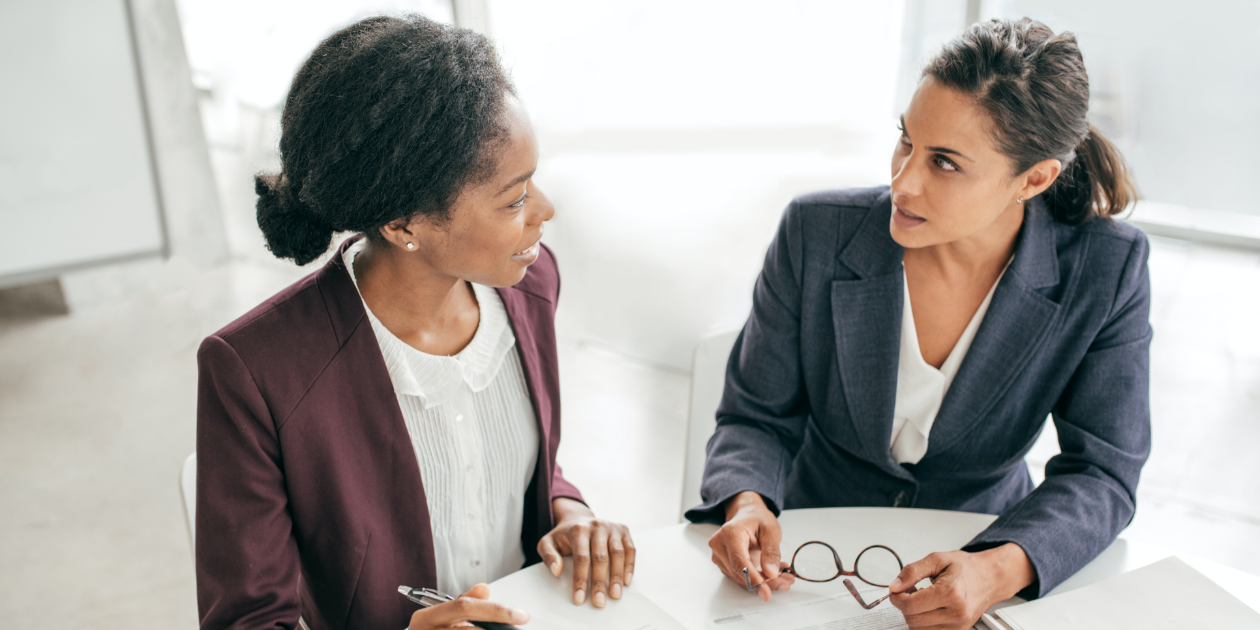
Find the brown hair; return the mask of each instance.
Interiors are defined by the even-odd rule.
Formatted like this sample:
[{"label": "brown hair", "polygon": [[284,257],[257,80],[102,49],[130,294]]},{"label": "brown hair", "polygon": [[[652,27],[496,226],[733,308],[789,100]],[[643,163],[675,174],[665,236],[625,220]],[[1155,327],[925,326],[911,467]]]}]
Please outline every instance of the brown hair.
[{"label": "brown hair", "polygon": [[1080,224],[1095,215],[1106,218],[1117,215],[1139,197],[1121,153],[1087,121],[1090,94],[1088,78],[1075,36],[1068,31],[1057,35],[1044,24],[1024,17],[1018,21],[994,20],[977,24],[949,43],[930,61],[922,74],[973,98],[992,120],[997,148],[1014,161],[1014,173],[1022,173],[1043,159],[1058,158],[1064,165],[1062,173],[1043,195],[1055,219],[1068,224]]}]

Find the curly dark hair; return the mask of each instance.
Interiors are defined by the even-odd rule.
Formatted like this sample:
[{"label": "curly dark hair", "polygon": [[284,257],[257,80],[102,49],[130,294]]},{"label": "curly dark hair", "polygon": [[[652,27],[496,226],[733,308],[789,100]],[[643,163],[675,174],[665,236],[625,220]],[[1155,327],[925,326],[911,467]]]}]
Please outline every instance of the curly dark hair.
[{"label": "curly dark hair", "polygon": [[1056,158],[1064,165],[1062,173],[1044,194],[1052,215],[1062,223],[1077,224],[1096,216],[1109,218],[1119,213],[1139,197],[1122,155],[1087,119],[1090,95],[1089,78],[1075,37],[1070,31],[1057,34],[1041,22],[1026,18],[1018,20],[993,20],[972,25],[964,34],[944,46],[926,67],[923,74],[973,98],[992,120],[999,150],[1014,161],[1016,174],[1045,159]]},{"label": "curly dark hair", "polygon": [[356,231],[378,239],[380,228],[394,221],[422,215],[444,222],[460,190],[492,173],[495,150],[507,137],[503,116],[508,95],[516,93],[489,39],[475,32],[438,23],[417,14],[401,17],[370,17],[343,29],[323,41],[300,68],[291,85],[282,114],[280,149],[283,172],[255,176],[257,220],[272,254],[305,265],[326,252],[335,232]]}]

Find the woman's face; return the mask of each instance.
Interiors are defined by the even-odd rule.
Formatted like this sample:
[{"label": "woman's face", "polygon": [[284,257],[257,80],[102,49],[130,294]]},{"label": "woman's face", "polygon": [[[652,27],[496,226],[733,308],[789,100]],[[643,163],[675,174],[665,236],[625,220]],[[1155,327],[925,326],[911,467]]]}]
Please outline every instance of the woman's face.
[{"label": "woman's face", "polygon": [[922,81],[902,119],[902,135],[892,157],[892,195],[893,209],[890,225],[891,234],[896,242],[909,249],[956,242],[1000,231],[1017,232],[1023,216],[1023,206],[1016,200],[1038,194],[1054,180],[1047,171],[1058,160],[1046,160],[1021,175],[1012,175],[1012,161],[994,147],[989,116],[967,97],[927,77]]},{"label": "woman's face", "polygon": [[531,181],[538,162],[538,152],[535,134],[527,114],[516,99],[509,97],[505,119],[508,137],[499,150],[494,174],[484,181],[465,187],[452,207],[447,221],[439,223],[418,216],[405,227],[416,239],[416,252],[428,265],[449,276],[491,287],[512,286],[522,280],[528,267],[539,257],[539,243],[543,233],[543,223],[554,216],[554,208],[548,199]]}]

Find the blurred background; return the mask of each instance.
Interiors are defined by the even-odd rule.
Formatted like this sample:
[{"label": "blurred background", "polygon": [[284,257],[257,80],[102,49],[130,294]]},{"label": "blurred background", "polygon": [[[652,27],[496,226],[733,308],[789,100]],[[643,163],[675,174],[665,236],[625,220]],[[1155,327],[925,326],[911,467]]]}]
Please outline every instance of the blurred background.
[{"label": "blurred background", "polygon": [[[248,0],[0,0],[0,230],[6,246],[0,250],[0,618],[5,628],[193,628],[197,619],[192,557],[176,479],[181,463],[195,447],[196,349],[201,339],[321,264],[299,268],[271,257],[254,222],[253,173],[278,170],[279,115],[291,76],[316,44],[334,31],[369,14],[415,12],[485,32],[495,39],[540,135],[542,161],[536,179],[558,208],[545,240],[558,254],[565,287],[558,318],[566,426],[560,461],[600,514],[644,531],[678,522],[693,347],[705,336],[739,327],[748,314],[752,287],[781,210],[794,195],[823,188],[887,184],[897,116],[910,98],[925,58],[977,19],[1029,16],[1077,34],[1093,84],[1092,122],[1125,152],[1145,198],[1128,217],[1152,236],[1152,402],[1155,448],[1139,489],[1139,513],[1125,535],[1255,572],[1260,564],[1260,337],[1260,206],[1248,183],[1260,167],[1260,1],[1205,0],[1195,3],[1063,0],[638,0]],[[1057,447],[1051,427],[1028,458],[1035,478]]]}]

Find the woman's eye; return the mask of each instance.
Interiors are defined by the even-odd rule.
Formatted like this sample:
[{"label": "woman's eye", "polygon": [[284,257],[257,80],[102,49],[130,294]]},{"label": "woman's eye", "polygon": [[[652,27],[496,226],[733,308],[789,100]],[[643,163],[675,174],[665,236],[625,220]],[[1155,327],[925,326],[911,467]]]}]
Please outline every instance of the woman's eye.
[{"label": "woman's eye", "polygon": [[936,166],[942,170],[949,171],[958,171],[957,167],[953,162],[941,155],[937,155],[933,159]]},{"label": "woman's eye", "polygon": [[524,206],[526,201],[529,196],[527,192],[516,202],[508,206],[514,208],[519,208]]}]

